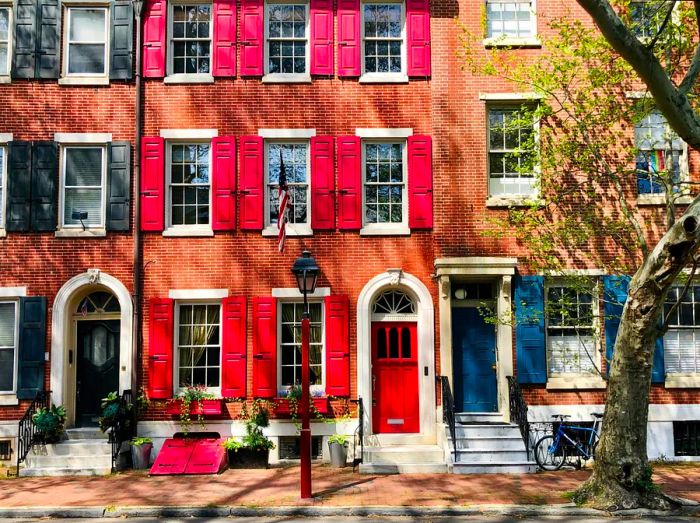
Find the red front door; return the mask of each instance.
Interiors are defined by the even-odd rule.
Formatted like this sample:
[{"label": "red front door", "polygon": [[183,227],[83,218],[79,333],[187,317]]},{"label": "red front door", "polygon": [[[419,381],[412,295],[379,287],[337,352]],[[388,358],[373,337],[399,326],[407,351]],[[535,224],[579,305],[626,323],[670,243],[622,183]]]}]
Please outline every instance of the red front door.
[{"label": "red front door", "polygon": [[378,433],[416,433],[420,431],[419,410],[416,322],[374,322],[372,326],[373,432]]}]

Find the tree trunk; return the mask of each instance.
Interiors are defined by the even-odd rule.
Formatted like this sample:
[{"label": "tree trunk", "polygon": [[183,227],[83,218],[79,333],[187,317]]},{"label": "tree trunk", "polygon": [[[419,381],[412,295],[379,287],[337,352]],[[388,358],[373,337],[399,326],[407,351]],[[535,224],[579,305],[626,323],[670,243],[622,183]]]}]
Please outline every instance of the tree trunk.
[{"label": "tree trunk", "polygon": [[604,421],[592,476],[575,492],[574,501],[607,510],[616,510],[640,507],[671,509],[674,503],[651,482],[651,471],[647,457],[647,420],[653,356],[656,339],[663,334],[659,326],[664,304],[668,290],[684,267],[690,263],[697,249],[700,235],[700,199],[696,199],[659,242],[632,279],[617,336],[610,370]]}]

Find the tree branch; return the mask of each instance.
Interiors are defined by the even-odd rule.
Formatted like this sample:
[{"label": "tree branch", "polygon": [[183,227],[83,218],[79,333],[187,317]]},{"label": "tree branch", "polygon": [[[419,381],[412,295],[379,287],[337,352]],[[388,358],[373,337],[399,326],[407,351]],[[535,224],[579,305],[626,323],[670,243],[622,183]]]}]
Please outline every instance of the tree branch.
[{"label": "tree branch", "polygon": [[669,8],[661,25],[657,31],[654,37],[646,46],[647,49],[653,49],[658,40],[667,26],[671,18],[671,16],[675,7],[675,2],[671,2]]}]

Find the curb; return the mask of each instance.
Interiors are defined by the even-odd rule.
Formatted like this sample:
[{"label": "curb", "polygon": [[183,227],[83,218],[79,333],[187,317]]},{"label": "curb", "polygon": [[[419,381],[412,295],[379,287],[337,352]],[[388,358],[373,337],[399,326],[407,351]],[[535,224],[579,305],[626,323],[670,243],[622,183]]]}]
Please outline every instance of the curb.
[{"label": "curb", "polygon": [[551,505],[521,505],[483,504],[467,506],[436,506],[432,507],[416,506],[393,507],[383,506],[349,507],[294,506],[284,507],[248,507],[238,506],[228,507],[144,506],[122,507],[32,507],[0,508],[0,519],[19,518],[81,518],[192,517],[306,517],[315,518],[349,516],[359,517],[370,516],[401,517],[401,516],[434,517],[494,515],[522,517],[543,516],[582,516],[627,518],[632,517],[651,517],[690,516],[700,515],[700,504],[688,504],[673,512],[666,512],[643,509],[626,510],[613,513],[587,508],[580,508],[573,504]]}]

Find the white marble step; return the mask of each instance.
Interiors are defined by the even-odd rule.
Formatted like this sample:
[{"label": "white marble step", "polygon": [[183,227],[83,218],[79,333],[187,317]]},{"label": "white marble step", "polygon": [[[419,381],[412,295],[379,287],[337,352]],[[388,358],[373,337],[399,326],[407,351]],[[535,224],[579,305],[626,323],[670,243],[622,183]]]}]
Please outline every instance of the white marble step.
[{"label": "white marble step", "polygon": [[362,474],[436,474],[448,472],[447,464],[443,463],[402,463],[398,464],[382,463],[361,463],[358,470]]},{"label": "white marble step", "polygon": [[103,440],[93,440],[77,439],[75,440],[67,440],[60,443],[41,445],[35,445],[29,455],[36,454],[42,455],[57,456],[75,455],[86,456],[111,455],[111,444]]},{"label": "white marble step", "polygon": [[520,462],[492,463],[468,463],[460,462],[454,463],[451,467],[454,474],[475,474],[504,473],[517,474],[534,473],[536,470],[536,465],[534,462],[522,461]]},{"label": "white marble step", "polygon": [[26,466],[29,468],[75,468],[79,469],[90,468],[111,468],[112,461],[111,454],[95,455],[38,455],[29,453],[26,459]]},{"label": "white marble step", "polygon": [[376,464],[416,464],[423,463],[444,464],[444,452],[438,445],[403,445],[399,446],[377,447],[365,447],[365,462]]},{"label": "white marble step", "polygon": [[[496,436],[473,438],[456,438],[456,449],[473,449],[496,450],[524,450],[524,443],[521,437],[519,436]],[[450,449],[452,449],[452,440],[448,433],[448,444]]]},{"label": "white marble step", "polygon": [[455,418],[457,423],[504,423],[503,413],[497,412],[483,412],[481,413],[456,413]]},{"label": "white marble step", "polygon": [[521,450],[497,450],[477,449],[457,450],[457,463],[463,462],[466,463],[499,463],[522,462],[528,461],[528,457],[524,448]]},{"label": "white marble step", "polygon": [[483,424],[474,424],[470,425],[456,425],[456,438],[466,438],[470,439],[475,438],[500,437],[521,437],[519,427],[516,425],[505,424],[501,425]]},{"label": "white marble step", "polygon": [[60,467],[24,468],[20,470],[19,476],[24,477],[49,476],[88,476],[107,475],[111,473],[111,466],[109,467],[94,467],[84,468]]},{"label": "white marble step", "polygon": [[83,428],[76,428],[66,429],[66,433],[68,440],[84,440],[89,439],[100,440],[104,440],[108,439],[108,434],[103,432],[97,427],[85,427]]}]

